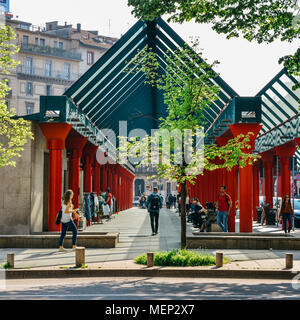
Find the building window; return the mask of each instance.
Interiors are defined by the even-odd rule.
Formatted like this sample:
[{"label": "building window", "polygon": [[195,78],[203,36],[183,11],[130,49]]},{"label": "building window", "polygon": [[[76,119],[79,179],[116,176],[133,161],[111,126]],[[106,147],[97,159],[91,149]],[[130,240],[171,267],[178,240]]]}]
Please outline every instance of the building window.
[{"label": "building window", "polygon": [[32,97],[33,93],[33,83],[31,82],[27,82],[26,89],[26,95],[31,95]]},{"label": "building window", "polygon": [[57,41],[54,41],[54,48],[57,48]]},{"label": "building window", "polygon": [[50,85],[46,85],[46,94],[47,96],[51,96],[52,94],[52,86]]},{"label": "building window", "polygon": [[87,52],[87,64],[90,65],[94,64],[94,52]]},{"label": "building window", "polygon": [[42,39],[41,37],[40,41],[40,45],[41,47],[45,47],[45,39]]},{"label": "building window", "polygon": [[23,45],[28,46],[29,42],[29,37],[27,35],[23,35]]},{"label": "building window", "polygon": [[63,42],[59,42],[59,48],[62,49],[63,49]]},{"label": "building window", "polygon": [[50,60],[46,60],[45,65],[45,76],[50,77],[52,76],[52,61]]},{"label": "building window", "polygon": [[64,78],[70,80],[71,76],[70,78],[71,74],[71,67],[70,63],[64,63]]},{"label": "building window", "polygon": [[38,45],[39,38],[36,37],[35,40],[35,45]]},{"label": "building window", "polygon": [[26,114],[28,115],[33,114],[34,110],[34,104],[32,103],[26,102]]},{"label": "building window", "polygon": [[25,68],[26,75],[27,74],[33,74],[33,58],[31,57],[26,57]]}]

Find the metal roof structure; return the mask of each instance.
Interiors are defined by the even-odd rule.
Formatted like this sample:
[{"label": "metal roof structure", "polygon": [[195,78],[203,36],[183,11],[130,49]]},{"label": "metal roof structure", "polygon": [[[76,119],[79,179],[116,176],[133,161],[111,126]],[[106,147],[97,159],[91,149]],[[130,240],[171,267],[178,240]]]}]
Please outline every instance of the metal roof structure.
[{"label": "metal roof structure", "polygon": [[[166,116],[166,107],[163,100],[163,93],[145,83],[145,75],[141,72],[134,74],[125,72],[127,63],[148,45],[155,48],[159,61],[161,70],[164,71],[166,66],[166,54],[186,45],[185,41],[166,23],[160,18],[152,22],[139,21],[110,48],[98,61],[61,96],[41,96],[40,113],[25,117],[27,119],[39,120],[41,122],[66,122],[72,124],[74,129],[88,138],[91,143],[101,146],[105,143],[110,154],[114,157],[115,149],[112,136],[103,133],[104,128],[114,131],[115,137],[119,137],[119,121],[127,121],[127,132],[137,128],[143,129],[150,134],[152,129],[156,129],[159,125],[159,118]],[[216,137],[220,136],[226,132],[229,124],[241,122],[254,122],[263,124],[262,130],[256,142],[256,152],[262,152],[276,145],[280,145],[296,136],[300,138],[299,114],[298,109],[300,97],[300,89],[293,91],[292,87],[298,80],[294,77],[289,75],[286,69],[282,69],[255,97],[241,97],[219,76],[211,79],[211,83],[219,86],[220,90],[217,98],[205,111],[206,126],[205,131],[207,135],[205,142],[210,143],[214,142]]]},{"label": "metal roof structure", "polygon": [[[256,144],[256,152],[263,152],[273,148],[275,146],[283,144],[292,140],[296,137],[300,137],[300,115],[299,111],[300,99],[300,89],[293,90],[293,86],[300,81],[295,77],[289,74],[287,70],[284,68],[263,88],[256,95],[262,97],[262,122],[263,126],[259,136],[257,137]],[[300,153],[297,149],[296,154],[298,161],[300,160]]]},{"label": "metal roof structure", "polygon": [[[180,38],[162,19],[158,19],[153,22],[145,22],[139,21],[109,50],[75,83],[64,93],[88,118],[97,128],[108,128],[117,133],[119,121],[128,121],[128,130],[139,128],[143,128],[148,134],[153,129],[157,128],[159,123],[159,118],[166,116],[166,106],[164,105],[162,93],[148,85],[144,83],[145,77],[142,71],[133,75],[124,72],[128,61],[134,57],[138,52],[150,44],[154,47],[159,59],[161,69],[164,70],[166,65],[165,59],[168,52],[173,52],[177,49],[185,45],[185,41]],[[212,83],[219,86],[220,90],[217,100],[212,103],[210,108],[205,111],[205,116],[208,126],[214,121],[216,117],[233,98],[239,95],[219,76],[212,79]]]}]

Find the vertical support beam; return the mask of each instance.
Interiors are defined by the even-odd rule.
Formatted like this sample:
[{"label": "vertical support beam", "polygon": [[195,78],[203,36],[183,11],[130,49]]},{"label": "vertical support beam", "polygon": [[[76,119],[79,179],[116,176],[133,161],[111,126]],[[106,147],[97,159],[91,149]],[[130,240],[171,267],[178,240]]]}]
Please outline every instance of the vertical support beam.
[{"label": "vertical support beam", "polygon": [[256,207],[260,206],[259,205],[259,181],[260,165],[260,161],[258,160],[259,161],[255,161],[253,167],[253,221],[256,221],[257,219],[257,214]]},{"label": "vertical support beam", "polygon": [[48,231],[59,231],[59,226],[56,225],[56,216],[59,211],[61,207],[62,187],[62,152],[65,148],[65,140],[71,129],[72,125],[64,123],[41,123],[40,127],[44,135],[47,140],[47,149],[49,149],[49,170],[48,209]]},{"label": "vertical support beam", "polygon": [[274,191],[273,182],[273,156],[275,155],[275,151],[273,148],[272,150],[265,152],[264,151],[261,155],[264,169],[264,184],[265,198],[265,202],[267,205],[268,203],[270,208],[273,208],[273,195]]},{"label": "vertical support beam", "polygon": [[75,131],[73,129],[68,136],[66,140],[66,147],[68,152],[69,162],[69,189],[73,190],[74,195],[73,199],[74,207],[78,209],[79,203],[79,182],[80,164],[80,160],[82,156],[82,150],[88,139],[87,137],[83,137]]},{"label": "vertical support beam", "polygon": [[[219,169],[220,173],[220,177],[217,181],[218,185],[216,189],[216,192],[218,192],[221,185],[225,185],[227,189],[226,192],[231,196],[232,202],[232,206],[231,210],[228,214],[228,232],[235,232],[235,204],[236,200],[235,183],[235,171],[233,168],[231,171],[227,171],[227,169]],[[223,146],[227,144],[228,140],[232,138],[232,136],[227,136],[225,137],[217,137],[216,140],[219,146]]]},{"label": "vertical support beam", "polygon": [[283,145],[275,147],[276,154],[278,155],[280,163],[281,163],[281,197],[283,198],[285,194],[289,194],[290,197],[291,195],[291,175],[289,167],[289,158],[293,156],[296,151],[297,147],[296,142],[293,140]]},{"label": "vertical support beam", "polygon": [[84,174],[84,192],[92,193],[92,165],[94,162],[95,155],[97,151],[98,147],[89,142],[87,142],[83,150],[83,154]]},{"label": "vertical support beam", "polygon": [[92,191],[97,194],[98,197],[100,193],[100,169],[101,165],[100,165],[95,157],[93,162],[92,179]]},{"label": "vertical support beam", "polygon": [[[252,164],[248,163],[244,168],[239,168],[239,187],[240,197],[239,201],[240,213],[240,232],[252,232],[253,216],[252,218],[253,210],[253,173]],[[255,147],[255,140],[258,134],[262,127],[262,125],[258,124],[239,123],[232,125],[228,125],[234,137],[237,137],[241,134],[246,135],[250,132],[254,133],[250,137],[250,144],[251,148],[242,151],[252,153]]]}]

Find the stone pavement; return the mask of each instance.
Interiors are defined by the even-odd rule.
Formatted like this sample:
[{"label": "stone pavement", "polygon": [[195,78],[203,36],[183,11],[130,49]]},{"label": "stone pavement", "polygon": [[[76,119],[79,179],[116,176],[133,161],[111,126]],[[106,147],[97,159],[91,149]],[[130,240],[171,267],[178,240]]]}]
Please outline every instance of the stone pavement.
[{"label": "stone pavement", "polygon": [[[133,263],[133,259],[140,254],[151,251],[162,251],[180,248],[180,219],[178,214],[173,210],[162,209],[160,216],[160,230],[159,234],[155,236],[151,236],[151,231],[149,215],[144,209],[133,208],[118,214],[111,221],[106,221],[101,225],[94,225],[86,230],[93,232],[120,232],[120,242],[117,248],[107,249],[90,249],[86,248],[86,263],[89,267],[104,268],[143,268],[143,266],[138,266]],[[57,249],[0,249],[0,264],[6,262],[7,253],[11,252],[15,253],[15,268],[61,268],[74,266],[75,257],[75,253],[71,250],[62,253],[57,251]],[[280,269],[284,268],[285,258],[286,251],[254,250],[221,250],[232,262],[224,266],[224,268],[256,269]],[[300,251],[290,252],[294,254],[294,270],[300,270]],[[192,234],[193,230],[188,223],[188,234]],[[208,253],[215,254],[217,250],[207,250]]]}]

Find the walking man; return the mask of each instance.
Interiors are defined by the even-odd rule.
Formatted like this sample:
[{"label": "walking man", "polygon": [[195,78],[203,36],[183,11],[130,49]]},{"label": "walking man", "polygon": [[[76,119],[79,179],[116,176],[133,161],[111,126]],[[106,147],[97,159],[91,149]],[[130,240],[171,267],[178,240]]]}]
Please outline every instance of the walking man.
[{"label": "walking man", "polygon": [[158,194],[158,188],[154,187],[156,188],[153,188],[153,193],[149,195],[147,201],[146,206],[148,209],[149,214],[150,212],[150,219],[151,223],[152,233],[153,236],[157,234],[158,232],[159,212],[162,207],[162,200],[160,196]]},{"label": "walking man", "polygon": [[226,192],[226,186],[221,186],[220,188],[220,192],[218,196],[218,199],[216,203],[216,207],[218,211],[217,216],[217,224],[222,228],[223,232],[227,232],[227,225],[228,215],[231,210],[232,206],[232,202],[231,198]]}]

